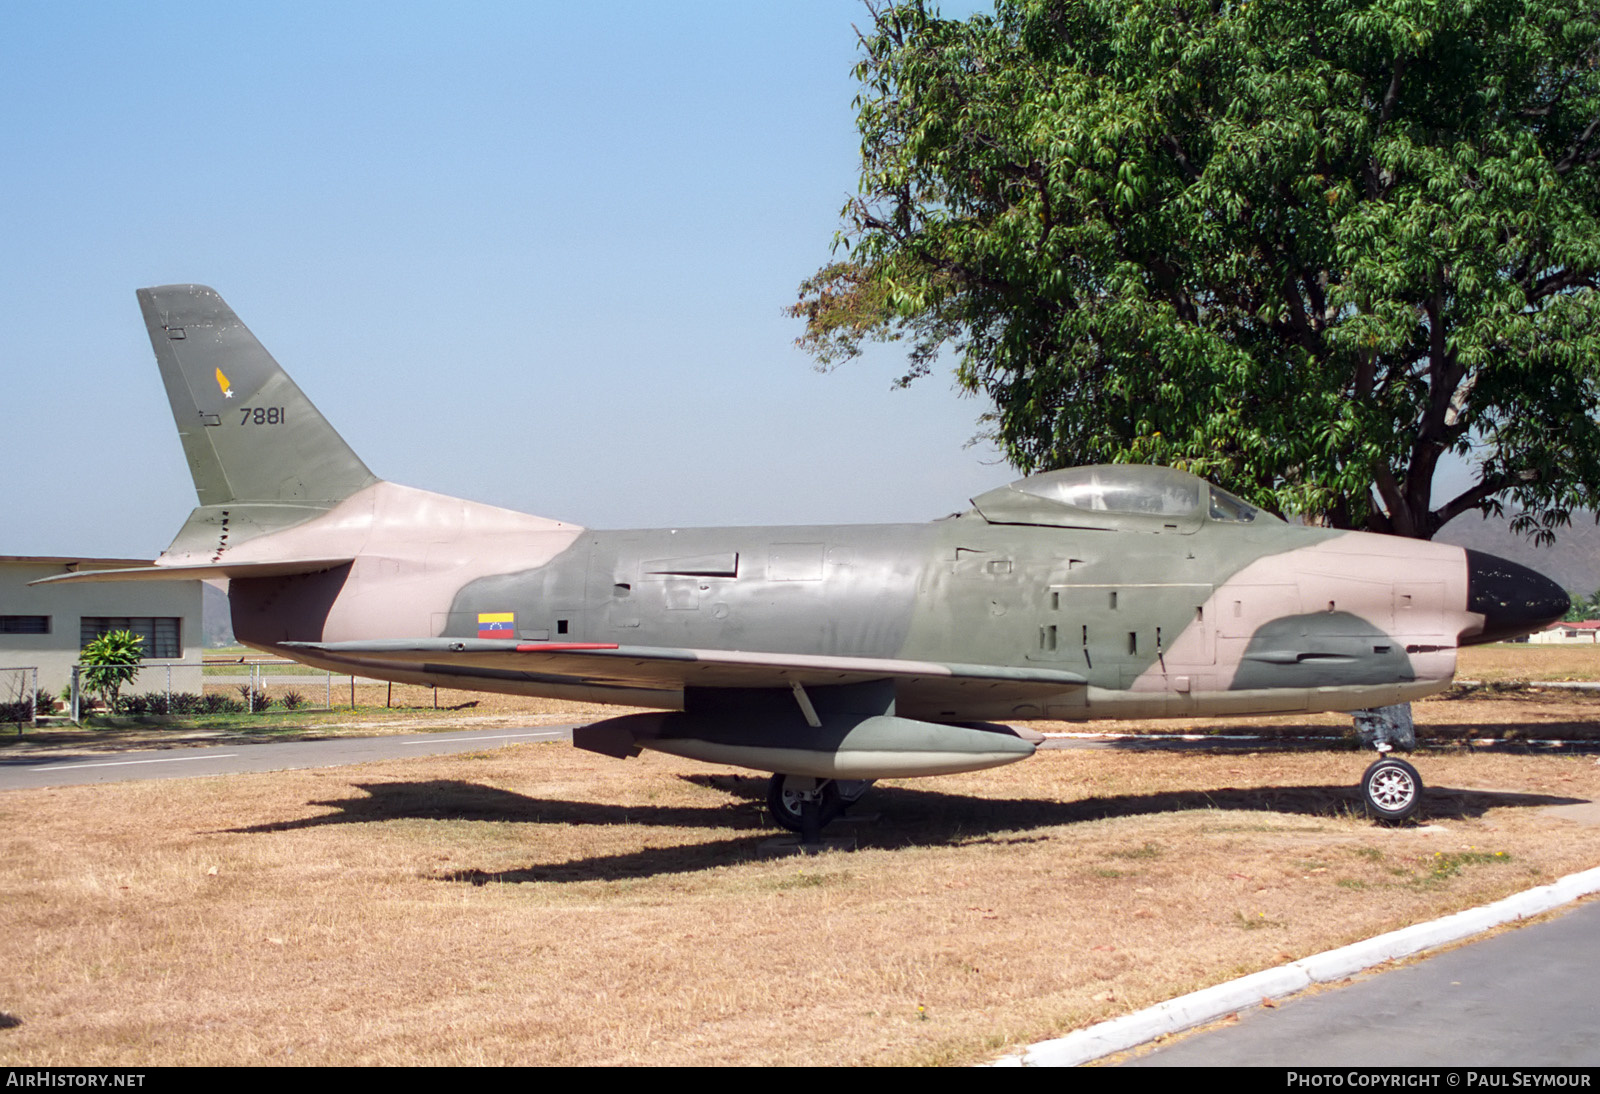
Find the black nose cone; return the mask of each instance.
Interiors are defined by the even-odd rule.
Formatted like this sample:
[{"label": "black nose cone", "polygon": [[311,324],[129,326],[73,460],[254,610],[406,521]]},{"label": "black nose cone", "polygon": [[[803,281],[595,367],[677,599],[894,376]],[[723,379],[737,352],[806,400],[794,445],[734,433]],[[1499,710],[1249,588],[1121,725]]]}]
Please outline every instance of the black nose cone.
[{"label": "black nose cone", "polygon": [[1466,550],[1469,576],[1467,606],[1469,611],[1484,615],[1485,623],[1482,632],[1461,639],[1463,645],[1488,643],[1530,633],[1562,618],[1569,610],[1570,600],[1566,592],[1553,581],[1522,565],[1489,554]]}]

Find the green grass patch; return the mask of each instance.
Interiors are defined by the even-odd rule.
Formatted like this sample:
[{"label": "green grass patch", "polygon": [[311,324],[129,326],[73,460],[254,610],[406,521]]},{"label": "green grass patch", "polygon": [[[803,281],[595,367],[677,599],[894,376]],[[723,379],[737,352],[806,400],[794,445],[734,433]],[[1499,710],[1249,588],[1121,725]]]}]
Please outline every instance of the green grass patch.
[{"label": "green grass patch", "polygon": [[1507,863],[1511,862],[1511,856],[1504,851],[1490,852],[1469,849],[1461,852],[1436,852],[1428,863],[1428,872],[1419,879],[1426,882],[1442,881],[1457,876],[1465,866]]},{"label": "green grass patch", "polygon": [[1241,930],[1254,930],[1270,928],[1280,928],[1284,926],[1282,922],[1268,918],[1264,912],[1259,912],[1252,916],[1245,913],[1235,911],[1235,923]]},{"label": "green grass patch", "polygon": [[819,888],[833,882],[850,879],[849,873],[817,874],[800,872],[794,875],[781,877],[774,880],[772,887],[778,890],[789,890]]}]

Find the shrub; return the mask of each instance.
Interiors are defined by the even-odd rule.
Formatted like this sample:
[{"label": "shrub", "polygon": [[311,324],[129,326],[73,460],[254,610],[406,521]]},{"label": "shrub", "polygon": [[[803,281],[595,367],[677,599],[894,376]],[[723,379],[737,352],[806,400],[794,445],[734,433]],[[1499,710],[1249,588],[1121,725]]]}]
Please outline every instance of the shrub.
[{"label": "shrub", "polygon": [[187,715],[201,712],[204,708],[203,696],[195,693],[179,692],[170,695],[169,712],[175,715]]},{"label": "shrub", "polygon": [[271,699],[265,690],[260,688],[253,688],[247,684],[238,686],[237,690],[241,696],[240,707],[247,711],[259,712],[268,709],[271,705]]},{"label": "shrub", "polygon": [[228,696],[218,693],[210,693],[201,697],[200,712],[208,714],[235,713],[240,713],[244,711],[244,705]]},{"label": "shrub", "polygon": [[171,695],[161,692],[122,697],[115,708],[118,713],[137,715],[153,715],[162,716],[171,714],[192,713],[198,708],[198,697],[191,694],[177,693]]},{"label": "shrub", "polygon": [[108,710],[116,710],[120,689],[134,680],[139,672],[143,638],[129,631],[121,630],[101,635],[84,646],[80,654],[83,667],[80,672],[81,689],[101,695],[105,699]]}]

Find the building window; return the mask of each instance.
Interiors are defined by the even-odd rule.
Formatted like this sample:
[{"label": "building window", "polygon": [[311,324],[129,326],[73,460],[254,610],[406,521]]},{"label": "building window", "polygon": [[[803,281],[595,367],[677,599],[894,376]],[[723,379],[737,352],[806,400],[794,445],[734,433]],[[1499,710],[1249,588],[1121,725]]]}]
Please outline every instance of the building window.
[{"label": "building window", "polygon": [[0,615],[0,634],[50,634],[50,617],[42,615]]},{"label": "building window", "polygon": [[97,638],[115,631],[129,631],[143,638],[142,659],[178,658],[182,656],[180,637],[180,619],[176,617],[80,617],[80,649]]}]

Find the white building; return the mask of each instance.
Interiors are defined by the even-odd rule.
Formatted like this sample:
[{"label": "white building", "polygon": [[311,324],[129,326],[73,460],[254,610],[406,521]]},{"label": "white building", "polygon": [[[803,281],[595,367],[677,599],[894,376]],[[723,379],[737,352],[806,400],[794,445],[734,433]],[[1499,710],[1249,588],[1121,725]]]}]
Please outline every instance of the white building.
[{"label": "white building", "polygon": [[[144,637],[144,666],[133,684],[123,689],[125,694],[165,691],[171,677],[171,690],[200,693],[202,686],[200,663],[203,644],[201,582],[196,580],[65,583],[30,587],[31,581],[68,572],[150,565],[149,560],[36,556],[0,556],[0,669],[37,667],[39,689],[56,696],[68,685],[84,644],[107,631],[127,630]],[[0,671],[0,701],[12,700],[17,673]],[[164,667],[188,661],[193,667]]]},{"label": "white building", "polygon": [[1541,631],[1529,636],[1529,642],[1537,644],[1596,644],[1600,636],[1600,620],[1588,620],[1576,622],[1560,622],[1550,625]]}]

